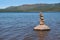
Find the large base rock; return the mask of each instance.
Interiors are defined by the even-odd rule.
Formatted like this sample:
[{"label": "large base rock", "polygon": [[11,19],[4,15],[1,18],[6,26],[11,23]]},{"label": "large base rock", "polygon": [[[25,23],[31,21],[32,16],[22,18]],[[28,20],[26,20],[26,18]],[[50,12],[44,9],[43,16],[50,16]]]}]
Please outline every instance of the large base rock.
[{"label": "large base rock", "polygon": [[35,27],[34,26],[34,30],[45,31],[47,31],[51,29],[46,25],[39,25]]}]

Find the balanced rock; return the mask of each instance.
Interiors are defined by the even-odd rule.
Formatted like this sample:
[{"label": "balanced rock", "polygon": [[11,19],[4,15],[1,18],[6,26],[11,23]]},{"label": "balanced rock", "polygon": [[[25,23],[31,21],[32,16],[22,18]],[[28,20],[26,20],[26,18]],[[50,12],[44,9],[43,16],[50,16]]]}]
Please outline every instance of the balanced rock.
[{"label": "balanced rock", "polygon": [[35,27],[34,26],[34,30],[46,31],[45,30],[47,31],[51,29],[46,25],[44,23],[44,18],[42,13],[40,13],[40,25],[39,25]]},{"label": "balanced rock", "polygon": [[45,31],[47,31],[51,29],[46,25],[39,25],[35,27],[34,26],[34,30]]}]

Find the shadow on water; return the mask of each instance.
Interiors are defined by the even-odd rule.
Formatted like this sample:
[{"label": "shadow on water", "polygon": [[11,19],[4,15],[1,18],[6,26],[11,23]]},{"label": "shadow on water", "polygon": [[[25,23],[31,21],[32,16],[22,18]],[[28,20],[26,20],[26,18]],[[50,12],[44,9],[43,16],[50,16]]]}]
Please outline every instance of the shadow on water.
[{"label": "shadow on water", "polygon": [[25,36],[24,40],[44,40],[48,39],[48,35],[49,31],[35,31],[34,30],[35,34],[32,33],[32,34]]},{"label": "shadow on water", "polygon": [[46,40],[46,39],[48,35],[49,31],[36,31],[38,38],[38,40]]}]

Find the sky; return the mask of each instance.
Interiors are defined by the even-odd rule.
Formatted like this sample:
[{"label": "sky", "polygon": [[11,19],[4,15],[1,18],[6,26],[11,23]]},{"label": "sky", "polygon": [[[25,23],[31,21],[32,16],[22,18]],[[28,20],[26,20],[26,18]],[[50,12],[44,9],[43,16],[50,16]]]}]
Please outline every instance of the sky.
[{"label": "sky", "polygon": [[0,8],[4,8],[10,6],[16,6],[26,4],[33,4],[42,3],[46,3],[50,4],[55,3],[60,3],[60,0],[0,0]]}]

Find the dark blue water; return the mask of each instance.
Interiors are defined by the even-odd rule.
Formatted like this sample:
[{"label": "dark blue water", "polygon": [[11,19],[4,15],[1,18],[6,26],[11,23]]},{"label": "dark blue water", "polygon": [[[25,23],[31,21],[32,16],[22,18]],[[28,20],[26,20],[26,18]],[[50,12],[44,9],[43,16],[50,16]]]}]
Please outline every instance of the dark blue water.
[{"label": "dark blue water", "polygon": [[33,30],[35,26],[39,25],[39,13],[0,13],[0,40],[60,40],[60,12],[44,12],[43,15],[44,13],[45,23],[45,24],[49,26],[51,29],[50,31],[37,31]]}]

